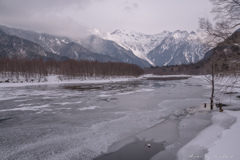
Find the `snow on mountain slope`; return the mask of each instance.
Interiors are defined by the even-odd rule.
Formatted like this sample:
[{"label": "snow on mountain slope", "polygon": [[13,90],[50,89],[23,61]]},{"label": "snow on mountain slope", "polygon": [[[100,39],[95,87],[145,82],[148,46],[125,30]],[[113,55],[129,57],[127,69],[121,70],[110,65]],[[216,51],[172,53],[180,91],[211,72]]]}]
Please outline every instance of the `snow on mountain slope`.
[{"label": "snow on mountain slope", "polygon": [[194,32],[189,33],[185,31],[176,31],[172,33],[171,34],[171,35],[165,38],[164,39],[156,48],[149,52],[150,53],[146,56],[156,64],[160,66],[173,65],[185,64],[194,63],[202,59],[204,56],[206,49],[203,45],[199,42],[197,34]]},{"label": "snow on mountain slope", "polygon": [[[159,34],[152,35],[148,35],[132,31],[122,30],[117,30],[111,33],[102,31],[95,29],[91,29],[90,33],[96,36],[93,41],[88,41],[87,45],[83,46],[79,46],[81,45],[80,41],[75,42],[65,37],[56,36],[18,29],[11,28],[0,25],[0,30],[1,30],[10,35],[13,35],[22,38],[40,45],[43,49],[47,51],[55,54],[59,56],[64,56],[76,59],[90,59],[99,60],[101,59],[105,61],[107,60],[124,62],[137,64],[143,67],[149,66],[149,64],[158,66],[183,64],[194,63],[200,60],[204,57],[205,50],[202,44],[198,40],[198,35],[194,32],[189,33],[185,31],[179,31],[171,32],[165,31]],[[105,40],[97,39],[99,37]]]},{"label": "snow on mountain slope", "polygon": [[[25,30],[13,28],[8,27],[0,25],[0,31],[2,31],[8,35],[14,36],[27,41],[37,44],[43,48],[40,49],[45,50],[43,53],[49,53],[44,56],[48,56],[48,58],[51,58],[60,59],[59,57],[63,57],[62,59],[66,59],[66,57],[77,60],[87,60],[105,62],[111,61],[114,62],[118,62],[117,60],[109,56],[105,55],[101,55],[97,53],[92,52],[79,44],[74,42],[68,38],[66,37],[57,36],[43,33],[39,33],[32,31]],[[23,53],[21,54],[25,54],[24,51],[28,49],[29,50],[31,50],[34,54],[33,46],[36,46],[32,44],[27,46],[25,50],[20,49]],[[7,47],[2,47],[2,50],[11,50],[15,49],[15,48],[8,45],[8,49]],[[35,51],[38,55],[40,53],[36,48]],[[6,52],[3,53],[11,54],[12,53],[4,51]]]},{"label": "snow on mountain slope", "polygon": [[138,57],[130,50],[128,50],[122,47],[115,42],[113,41],[103,39],[100,37],[95,35],[91,35],[79,41],[80,44],[89,50],[93,52],[98,53],[102,55],[106,55],[111,57],[115,59],[120,62],[136,64],[142,67],[149,67],[150,65],[148,62]]},{"label": "snow on mountain slope", "polygon": [[151,64],[154,65],[147,57],[147,54],[159,44],[165,37],[169,35],[170,32],[165,31],[160,34],[152,35],[147,35],[140,33],[131,31],[123,30],[117,30],[112,33],[100,31],[96,29],[92,29],[92,34],[99,36],[104,39],[114,41],[117,43],[121,46],[128,50],[130,50],[138,57],[147,61]]},{"label": "snow on mountain slope", "polygon": [[58,55],[52,53],[45,50],[38,44],[28,40],[12,35],[10,35],[6,33],[0,29],[0,57],[8,57],[10,58],[14,57],[21,58],[33,59],[37,58],[41,58],[44,60],[53,60],[53,59],[58,61],[67,59],[66,57],[62,57]]},{"label": "snow on mountain slope", "polygon": [[[198,40],[198,35],[194,32],[189,33],[185,31],[180,31],[178,30],[174,32],[163,31],[162,33],[153,35],[148,35],[132,31],[124,30],[117,30],[111,33],[102,31],[95,29],[91,29],[90,33],[100,37],[107,40],[111,40],[116,42],[121,46],[128,50],[130,50],[138,57],[143,59],[147,61],[153,65],[159,65],[159,66],[171,64],[171,65],[195,62],[203,58],[203,54],[204,54],[202,46]],[[159,57],[164,58],[164,63],[159,61]],[[167,53],[163,51],[170,50]],[[154,51],[154,53],[151,52]]]},{"label": "snow on mountain slope", "polygon": [[71,40],[65,37],[57,36],[52,35],[43,33],[39,33],[32,31],[25,30],[13,28],[8,27],[0,25],[0,29],[6,33],[10,35],[12,35],[28,40],[40,45],[41,46],[47,51],[50,52],[60,55],[60,54],[59,50],[64,46],[71,42]]}]

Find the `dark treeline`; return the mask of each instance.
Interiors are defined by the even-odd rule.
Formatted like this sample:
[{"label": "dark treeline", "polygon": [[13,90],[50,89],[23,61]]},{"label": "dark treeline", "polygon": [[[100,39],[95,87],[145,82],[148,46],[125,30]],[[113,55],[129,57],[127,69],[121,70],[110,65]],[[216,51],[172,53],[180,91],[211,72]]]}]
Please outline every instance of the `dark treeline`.
[{"label": "dark treeline", "polygon": [[48,61],[44,61],[41,59],[32,59],[32,60],[20,58],[0,58],[0,72],[2,77],[16,77],[17,79],[21,76],[26,78],[26,79],[34,77],[37,78],[41,78],[50,75],[60,75],[70,79],[70,78],[81,77],[99,77],[120,76],[139,76],[143,74],[143,70],[139,67],[133,64],[110,62],[87,61],[83,60],[79,61],[73,60],[58,61],[52,60]]},{"label": "dark treeline", "polygon": [[179,65],[165,66],[157,67],[145,68],[144,70],[145,74],[165,75],[178,75],[182,74],[189,75],[200,75],[208,73],[208,71],[207,66],[202,62],[198,62],[200,63],[192,64],[185,64]]}]

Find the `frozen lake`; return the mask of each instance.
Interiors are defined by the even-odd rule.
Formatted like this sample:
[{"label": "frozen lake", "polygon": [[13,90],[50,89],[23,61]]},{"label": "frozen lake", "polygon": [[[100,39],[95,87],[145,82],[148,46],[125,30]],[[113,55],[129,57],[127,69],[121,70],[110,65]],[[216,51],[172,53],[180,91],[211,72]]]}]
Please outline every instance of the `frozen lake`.
[{"label": "frozen lake", "polygon": [[[196,77],[183,80],[161,81],[155,80],[139,80],[128,82],[123,82],[99,84],[67,84],[45,85],[18,87],[10,87],[0,88],[0,151],[1,159],[47,159],[51,160],[84,159],[92,159],[108,151],[110,146],[117,142],[122,141],[142,132],[164,121],[174,115],[175,117],[184,116],[183,109],[199,106],[209,100],[209,89],[203,85],[207,84],[201,79]],[[120,148],[116,146],[111,148],[111,152]]]}]

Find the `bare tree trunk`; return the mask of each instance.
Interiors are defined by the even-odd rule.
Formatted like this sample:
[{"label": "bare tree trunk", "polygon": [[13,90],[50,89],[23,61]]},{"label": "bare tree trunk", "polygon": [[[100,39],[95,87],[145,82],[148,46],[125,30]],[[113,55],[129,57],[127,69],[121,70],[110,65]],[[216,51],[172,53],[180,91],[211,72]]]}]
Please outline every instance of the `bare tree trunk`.
[{"label": "bare tree trunk", "polygon": [[214,95],[215,85],[215,81],[214,68],[212,63],[212,81],[211,82],[212,88],[210,102],[210,109],[213,110],[213,101]]},{"label": "bare tree trunk", "polygon": [[212,91],[210,101],[211,99],[210,104],[210,109],[213,110],[213,107],[214,103],[213,105],[214,92],[214,78],[213,80],[212,87]]}]

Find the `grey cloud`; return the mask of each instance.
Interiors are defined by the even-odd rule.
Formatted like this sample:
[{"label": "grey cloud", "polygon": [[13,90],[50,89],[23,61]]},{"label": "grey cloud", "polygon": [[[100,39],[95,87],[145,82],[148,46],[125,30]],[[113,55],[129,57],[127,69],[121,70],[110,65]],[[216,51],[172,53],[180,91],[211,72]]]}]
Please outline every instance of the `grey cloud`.
[{"label": "grey cloud", "polygon": [[127,12],[131,12],[132,10],[132,8],[130,7],[125,7],[123,10]]},{"label": "grey cloud", "polygon": [[133,6],[134,8],[138,8],[139,6],[139,4],[138,3],[134,3]]},{"label": "grey cloud", "polygon": [[44,16],[42,17],[36,17],[27,19],[13,18],[10,20],[2,20],[6,23],[3,24],[6,25],[10,27],[18,28],[27,30],[31,30],[36,31],[42,33],[47,33],[55,35],[66,36],[76,39],[75,38],[83,37],[87,35],[87,27],[71,19],[72,18],[65,17],[47,16],[49,17]]},{"label": "grey cloud", "polygon": [[45,32],[54,34],[72,36],[70,37],[78,36],[80,37],[85,31],[84,25],[80,24],[71,18],[71,16],[64,15],[67,10],[83,10],[92,4],[90,0],[16,0],[0,0],[0,22],[6,25],[14,27],[18,27],[24,29],[35,30],[41,32]]},{"label": "grey cloud", "polygon": [[135,9],[136,9],[140,6],[139,5],[138,3],[129,3],[129,1],[126,2],[127,5],[123,10],[130,13],[131,12]]},{"label": "grey cloud", "polygon": [[[139,31],[145,33],[157,33],[163,30],[187,29],[196,28],[198,25],[198,17],[202,16],[197,12],[201,12],[207,7],[210,9],[209,0],[194,1],[192,0],[181,0],[183,1],[175,0],[168,1],[154,0],[75,0],[0,0],[0,24],[12,27],[26,29],[53,34],[68,35],[66,36],[77,37],[83,35],[87,27],[92,27],[108,31],[112,31],[118,28],[129,29]],[[174,12],[172,12],[172,7],[175,7]],[[178,18],[180,15],[182,18]]]},{"label": "grey cloud", "polygon": [[48,12],[59,12],[59,11],[75,7],[81,9],[83,9],[92,3],[91,2],[90,0],[16,0],[0,0],[0,11],[1,15],[22,15],[38,13],[43,12],[41,13]]}]

